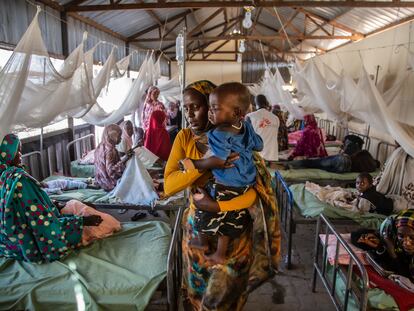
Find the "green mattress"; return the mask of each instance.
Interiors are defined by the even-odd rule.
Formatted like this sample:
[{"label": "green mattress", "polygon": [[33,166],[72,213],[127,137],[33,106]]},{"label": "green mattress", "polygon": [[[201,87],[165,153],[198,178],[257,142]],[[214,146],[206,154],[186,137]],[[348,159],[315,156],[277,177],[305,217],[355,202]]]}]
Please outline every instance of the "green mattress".
[{"label": "green mattress", "polygon": [[[116,198],[112,197],[105,191],[101,189],[78,189],[72,190],[65,191],[61,194],[52,194],[48,196],[52,199],[59,201],[63,201],[76,200],[87,203],[116,204],[122,204],[122,202]],[[183,192],[179,192],[173,196],[162,200],[157,200],[156,205],[176,205],[177,207],[185,205],[185,201],[184,197]],[[63,178],[68,179],[82,181],[86,182],[87,178],[67,177],[58,176],[54,175],[47,178],[43,181],[49,181]]]},{"label": "green mattress", "polygon": [[[388,295],[386,292],[381,289],[377,288],[368,288],[368,308],[371,310],[389,310],[387,311],[395,310],[395,311],[399,310],[398,306],[392,296]],[[336,285],[335,292],[337,296],[343,305],[345,298],[346,286],[344,273],[340,270],[336,277]],[[347,311],[356,311],[360,310],[356,302],[354,297],[350,294],[349,298]],[[334,271],[333,266],[328,264],[327,267],[327,274],[332,281]],[[362,287],[361,280],[354,275],[354,281],[360,289]]]},{"label": "green mattress", "polygon": [[318,216],[323,213],[326,216],[331,219],[335,219],[346,218],[354,221],[365,227],[370,228],[377,229],[386,217],[383,215],[373,213],[361,214],[357,212],[352,212],[341,208],[335,207],[329,204],[322,202],[318,199],[310,192],[305,189],[305,184],[294,184],[289,187],[293,195],[294,205],[298,210],[302,216],[313,218]]},{"label": "green mattress", "polygon": [[[309,181],[326,180],[349,181],[355,181],[355,180],[359,174],[358,172],[342,173],[341,174],[337,173],[333,173],[318,169],[290,169],[288,170],[279,170],[281,175],[286,182],[289,182],[290,180],[301,181]],[[370,174],[374,177],[378,175],[379,171],[377,171]]]},{"label": "green mattress", "polygon": [[83,178],[94,177],[95,175],[95,168],[93,164],[83,165],[79,164],[79,161],[77,160],[73,161],[72,161],[70,165],[70,172],[71,176],[76,177],[85,177]]},{"label": "green mattress", "polygon": [[[45,311],[66,310],[70,311],[77,310],[74,286],[80,287],[87,310],[144,310],[162,280],[166,277],[168,249],[171,237],[169,227],[165,222],[151,221],[152,222],[124,223],[121,231],[112,236],[95,242],[90,246],[76,251],[61,261],[41,265],[0,258],[0,310],[38,310]],[[76,266],[76,274],[69,264]],[[78,281],[74,278],[75,274],[79,275]]]}]

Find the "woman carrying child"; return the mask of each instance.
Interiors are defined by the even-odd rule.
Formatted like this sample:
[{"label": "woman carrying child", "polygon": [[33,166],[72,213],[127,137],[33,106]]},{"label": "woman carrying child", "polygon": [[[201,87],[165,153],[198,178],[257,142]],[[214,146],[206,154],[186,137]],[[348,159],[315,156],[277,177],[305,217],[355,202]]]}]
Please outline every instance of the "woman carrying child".
[{"label": "woman carrying child", "polygon": [[[243,118],[250,106],[250,93],[242,84],[233,82],[220,85],[210,94],[210,101],[209,120],[216,127],[208,132],[208,143],[212,156],[197,160],[185,159],[185,168],[204,170],[211,169],[214,177],[206,186],[207,191],[211,197],[219,201],[228,200],[244,193],[255,184],[257,172],[253,160],[253,151],[261,151],[263,147],[263,142],[260,136],[256,134],[250,122],[244,122]],[[208,258],[215,263],[224,263],[226,259],[226,254],[230,238],[238,238],[250,223],[250,216],[246,208],[241,210],[215,213],[196,210],[195,215],[195,228],[199,234],[193,246],[208,249],[208,236],[218,236],[217,251]],[[232,152],[238,152],[238,159],[232,162],[232,167],[226,167],[226,161]]]},{"label": "woman carrying child", "polygon": [[[164,191],[168,196],[190,187],[199,193],[191,195],[190,206],[185,211],[183,219],[183,284],[185,303],[194,310],[210,309],[219,310],[241,310],[247,299],[249,292],[269,278],[278,264],[280,253],[280,236],[278,214],[273,192],[271,186],[271,178],[265,169],[262,161],[255,157],[257,173],[255,186],[244,193],[228,201],[214,201],[202,188],[212,175],[207,171],[201,172],[196,169],[181,170],[179,162],[185,158],[200,159],[204,156],[208,149],[208,142],[207,133],[212,127],[208,119],[208,107],[209,96],[215,87],[210,81],[198,81],[188,86],[184,93],[184,113],[190,127],[180,131],[176,138],[166,166]],[[251,207],[255,202],[258,194],[263,208],[252,208],[253,220],[238,238],[230,239],[226,255],[226,260],[223,264],[217,265],[207,259],[203,250],[188,247],[198,234],[194,226],[195,208],[211,212],[219,212],[245,209]],[[227,160],[226,167],[237,158],[233,153]],[[263,209],[264,215],[260,214]]]}]

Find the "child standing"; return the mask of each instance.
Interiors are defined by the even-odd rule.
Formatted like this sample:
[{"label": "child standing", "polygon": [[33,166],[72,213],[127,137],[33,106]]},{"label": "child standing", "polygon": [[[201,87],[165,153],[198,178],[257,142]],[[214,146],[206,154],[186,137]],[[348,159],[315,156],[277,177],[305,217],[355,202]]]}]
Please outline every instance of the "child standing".
[{"label": "child standing", "polygon": [[359,196],[357,200],[357,209],[362,212],[366,212],[382,214],[387,216],[391,214],[393,210],[393,202],[391,198],[387,198],[383,193],[377,192],[375,187],[373,184],[373,180],[372,176],[368,173],[362,173],[357,176],[356,182],[356,187],[359,192]]},{"label": "child standing", "polygon": [[[243,119],[250,106],[250,94],[247,88],[241,84],[232,82],[220,85],[210,95],[209,121],[217,127],[208,133],[208,142],[210,150],[209,157],[198,160],[184,159],[185,168],[196,168],[200,170],[211,169],[214,178],[206,184],[206,191],[216,200],[229,200],[245,192],[255,184],[257,172],[253,160],[253,151],[261,151],[263,147],[263,142],[259,135],[255,133],[250,122],[245,122]],[[250,223],[250,216],[247,210],[237,210],[236,206],[234,211],[221,212],[215,213],[198,210],[195,213],[195,227],[197,231],[197,236],[190,245],[208,250],[208,236],[218,235],[217,251],[208,257],[212,262],[221,263],[225,262],[229,240],[240,236]],[[239,158],[231,164],[227,163],[227,159],[232,152],[238,153]]]}]

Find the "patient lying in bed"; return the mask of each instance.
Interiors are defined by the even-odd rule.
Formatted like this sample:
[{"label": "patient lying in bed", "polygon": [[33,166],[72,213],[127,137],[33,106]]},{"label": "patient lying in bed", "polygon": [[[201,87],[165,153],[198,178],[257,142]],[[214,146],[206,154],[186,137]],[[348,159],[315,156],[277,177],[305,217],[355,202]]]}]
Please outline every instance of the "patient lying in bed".
[{"label": "patient lying in bed", "polygon": [[315,195],[319,200],[340,208],[355,212],[366,213],[373,213],[382,214],[387,216],[391,214],[393,210],[393,200],[378,192],[376,190],[372,183],[372,176],[367,173],[361,173],[357,178],[356,183],[357,193],[355,190],[338,187],[332,187],[330,186],[322,187],[314,183],[306,182],[305,189]]}]

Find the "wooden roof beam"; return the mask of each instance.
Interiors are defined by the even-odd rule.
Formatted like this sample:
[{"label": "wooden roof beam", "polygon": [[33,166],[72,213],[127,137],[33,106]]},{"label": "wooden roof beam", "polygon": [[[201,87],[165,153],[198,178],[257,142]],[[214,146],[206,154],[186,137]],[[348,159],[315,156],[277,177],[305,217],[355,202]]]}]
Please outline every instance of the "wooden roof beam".
[{"label": "wooden roof beam", "polygon": [[192,30],[188,33],[188,37],[192,36],[195,33],[199,31],[207,24],[219,14],[225,9],[219,8],[221,9],[216,10],[214,13],[207,17],[204,21],[200,23]]},{"label": "wooden roof beam", "polygon": [[[221,48],[227,44],[230,40],[227,40],[225,41],[219,45],[212,51],[207,54],[208,55],[203,56],[203,59],[206,59],[211,55],[216,52]],[[235,52],[229,51],[233,53]]]},{"label": "wooden roof beam", "polygon": [[301,8],[294,8],[298,11],[302,13],[309,18],[312,18],[320,20],[332,26],[350,33],[360,38],[356,39],[358,40],[362,39],[366,36],[365,35],[349,27],[335,21],[338,17],[333,18],[335,19],[330,20]]},{"label": "wooden roof beam", "polygon": [[[226,25],[228,23],[224,22],[219,24],[218,24],[209,28],[204,30],[204,33],[206,33],[221,27]],[[170,48],[175,46],[175,44],[171,44],[163,49],[164,51],[169,49]],[[234,22],[236,19],[237,21],[241,18],[240,17],[237,17],[230,19],[230,22]],[[194,37],[198,36],[202,34],[201,30],[200,32],[194,35]]]},{"label": "wooden roof beam", "polygon": [[[71,5],[66,8],[67,11],[101,11],[126,10],[166,9],[193,8],[201,8],[205,7],[214,8],[228,8],[235,7],[240,8],[246,6],[251,6],[253,2],[245,0],[237,1],[232,0],[228,1],[221,1],[213,0],[211,1],[191,1],[169,2],[162,1],[157,2],[137,3],[127,3],[92,5]],[[313,0],[303,1],[289,1],[272,0],[268,1],[259,1],[254,5],[257,7],[294,7],[298,8],[303,7],[363,7],[370,8],[375,7],[379,8],[390,7],[414,7],[414,1],[369,1],[355,0],[333,1],[326,0],[318,1]]]},{"label": "wooden roof beam", "polygon": [[[161,27],[158,23],[156,24],[155,24],[146,28],[146,29],[140,31],[128,37],[128,41],[139,41],[137,40],[132,40],[138,37],[156,29],[158,29]],[[165,22],[170,23],[174,21],[182,18],[192,13],[191,10],[186,10],[186,11],[176,15],[167,20],[169,21],[164,20],[161,24],[165,24]]]},{"label": "wooden roof beam", "polygon": [[[257,35],[225,35],[209,37],[191,37],[187,38],[188,41],[192,41],[196,40],[207,41],[232,40],[253,40],[272,41],[278,38],[286,38],[285,34],[279,34],[271,36]],[[310,35],[289,35],[289,39],[306,40],[337,40],[335,39],[343,40],[358,40],[358,36],[351,35],[347,36],[339,35],[330,36]],[[137,41],[144,42],[156,42],[160,40],[160,38],[143,38]],[[164,41],[175,41],[177,38],[164,38]]]}]

